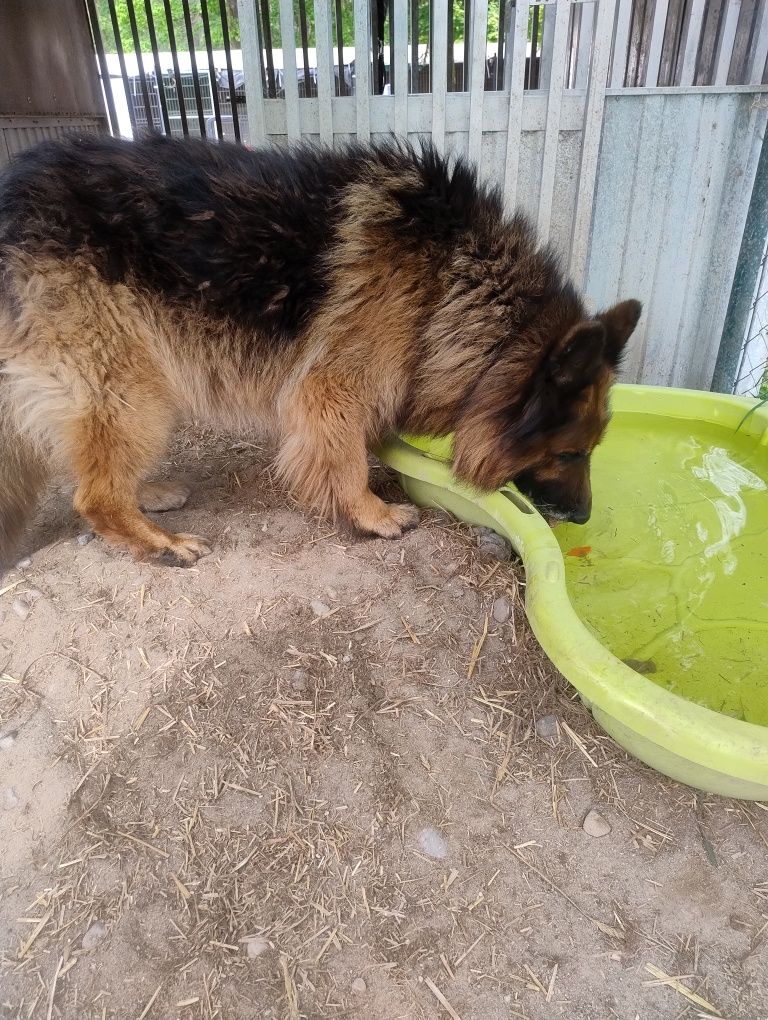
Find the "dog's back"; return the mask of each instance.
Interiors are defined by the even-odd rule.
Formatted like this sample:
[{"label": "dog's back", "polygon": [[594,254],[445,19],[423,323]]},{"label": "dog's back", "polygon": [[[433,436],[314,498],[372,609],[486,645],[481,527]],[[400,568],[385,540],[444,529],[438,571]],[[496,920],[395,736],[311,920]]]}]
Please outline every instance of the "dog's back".
[{"label": "dog's back", "polygon": [[[523,217],[505,218],[500,196],[479,184],[473,168],[406,145],[352,146],[331,152],[309,146],[253,152],[237,146],[155,138],[129,143],[104,138],[46,144],[19,157],[0,179],[0,362],[5,378],[5,429],[22,457],[11,472],[28,479],[0,509],[0,535],[19,531],[18,514],[38,476],[33,461],[57,460],[78,480],[75,505],[103,537],[136,553],[188,565],[208,548],[200,538],[167,532],[139,512],[178,505],[178,490],[145,483],[176,422],[185,417],[225,418],[231,425],[271,419],[279,439],[278,469],[301,498],[324,511],[343,515],[363,531],[394,538],[416,518],[411,508],[387,506],[369,490],[365,451],[382,436],[400,428],[457,434],[456,466],[470,483],[491,488],[516,473],[537,479],[548,503],[582,515],[588,500],[588,454],[605,427],[605,396],[622,347],[640,314],[636,303],[598,321],[587,321],[581,301]],[[562,486],[567,458],[570,481]]]}]

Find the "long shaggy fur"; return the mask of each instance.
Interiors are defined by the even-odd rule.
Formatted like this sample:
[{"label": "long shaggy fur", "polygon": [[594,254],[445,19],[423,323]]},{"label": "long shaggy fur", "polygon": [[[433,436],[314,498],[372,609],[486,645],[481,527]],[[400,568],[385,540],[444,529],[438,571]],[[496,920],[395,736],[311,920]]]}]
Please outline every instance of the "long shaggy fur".
[{"label": "long shaggy fur", "polygon": [[412,508],[386,506],[368,488],[366,453],[379,439],[399,429],[456,435],[455,470],[470,483],[487,490],[515,477],[552,516],[583,516],[588,505],[588,456],[606,426],[606,392],[640,308],[629,301],[592,320],[550,252],[537,247],[532,227],[522,217],[505,218],[499,195],[480,186],[471,167],[405,145],[353,146],[332,152],[306,146],[255,151],[224,144],[152,138],[133,143],[94,139],[45,144],[18,157],[0,179],[0,366],[5,378],[2,418],[7,447],[0,498],[0,558],[18,530],[45,461],[65,467],[77,480],[76,506],[105,538],[135,553],[186,565],[208,549],[199,537],[172,535],[142,515],[140,507],[161,509],[179,501],[145,482],[177,421],[192,417],[245,426],[260,422],[278,437],[278,470],[302,499],[328,513],[342,514],[363,531],[393,537],[415,520]]}]

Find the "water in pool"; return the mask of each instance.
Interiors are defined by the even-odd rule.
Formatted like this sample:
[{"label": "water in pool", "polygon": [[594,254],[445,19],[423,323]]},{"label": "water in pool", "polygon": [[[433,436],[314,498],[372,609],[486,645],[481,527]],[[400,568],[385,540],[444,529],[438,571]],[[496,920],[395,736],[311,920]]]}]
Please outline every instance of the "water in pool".
[{"label": "water in pool", "polygon": [[[593,517],[585,527],[563,526],[554,530],[564,554],[568,589],[577,612],[603,644],[634,668],[665,688],[716,711],[762,725],[768,725],[768,449],[753,438],[712,426],[664,420],[662,431],[653,415],[619,414],[593,459]],[[621,429],[625,438],[621,444],[611,443],[611,431]]]}]

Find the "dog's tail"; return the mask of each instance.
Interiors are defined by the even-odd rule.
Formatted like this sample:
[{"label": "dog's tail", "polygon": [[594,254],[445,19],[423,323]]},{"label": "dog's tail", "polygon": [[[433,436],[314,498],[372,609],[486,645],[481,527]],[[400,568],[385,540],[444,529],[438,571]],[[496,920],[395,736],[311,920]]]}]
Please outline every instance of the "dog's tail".
[{"label": "dog's tail", "polygon": [[38,496],[45,483],[48,473],[47,459],[32,439],[24,434],[12,399],[10,382],[0,373],[0,573],[11,564],[14,551],[36,506]]}]

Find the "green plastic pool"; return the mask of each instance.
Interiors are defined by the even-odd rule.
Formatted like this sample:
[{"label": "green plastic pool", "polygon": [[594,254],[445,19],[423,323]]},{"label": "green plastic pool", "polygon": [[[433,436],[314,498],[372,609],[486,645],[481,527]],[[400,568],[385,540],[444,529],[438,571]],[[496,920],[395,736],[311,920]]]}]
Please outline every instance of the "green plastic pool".
[{"label": "green plastic pool", "polygon": [[396,469],[410,498],[419,505],[440,506],[471,523],[488,525],[509,539],[522,557],[526,572],[526,610],[537,639],[554,664],[577,689],[600,725],[631,753],[663,773],[705,791],[749,799],[768,799],[768,409],[745,399],[701,392],[636,386],[616,386],[612,395],[613,419],[605,440],[592,456],[593,514],[587,526],[561,525],[553,530],[512,486],[483,497],[459,483],[450,472],[451,439],[400,438],[380,450],[381,459]]}]

